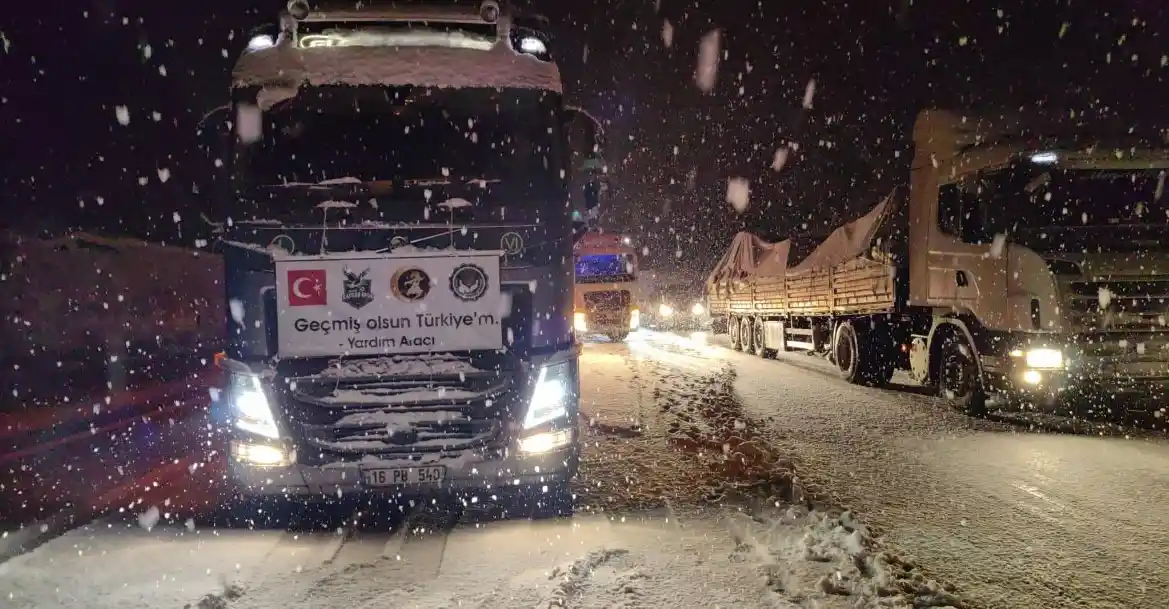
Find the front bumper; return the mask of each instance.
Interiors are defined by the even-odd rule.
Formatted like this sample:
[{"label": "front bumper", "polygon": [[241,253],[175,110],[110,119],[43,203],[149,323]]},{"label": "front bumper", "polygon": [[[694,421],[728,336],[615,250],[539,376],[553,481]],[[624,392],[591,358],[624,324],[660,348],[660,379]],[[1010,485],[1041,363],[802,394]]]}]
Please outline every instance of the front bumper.
[{"label": "front bumper", "polygon": [[[444,457],[434,455],[418,460],[380,460],[367,457],[362,461],[338,462],[319,465],[292,464],[275,466],[263,466],[243,462],[233,454],[229,459],[228,478],[237,496],[248,498],[270,497],[335,498],[351,494],[375,494],[403,497],[445,495],[466,496],[514,487],[547,486],[566,483],[575,476],[579,461],[575,429],[573,442],[562,449],[534,455],[517,455],[505,450],[491,459],[467,454]],[[423,467],[444,465],[447,475],[442,482],[391,486],[368,486],[363,483],[362,469]]]},{"label": "front bumper", "polygon": [[1153,412],[1164,408],[1169,397],[1169,362],[1142,355],[1099,356],[1070,341],[1055,346],[1064,353],[1064,366],[1054,369],[1030,368],[1018,353],[999,356],[983,356],[981,360],[988,389],[1009,403],[1035,410],[1068,410],[1089,413]]}]

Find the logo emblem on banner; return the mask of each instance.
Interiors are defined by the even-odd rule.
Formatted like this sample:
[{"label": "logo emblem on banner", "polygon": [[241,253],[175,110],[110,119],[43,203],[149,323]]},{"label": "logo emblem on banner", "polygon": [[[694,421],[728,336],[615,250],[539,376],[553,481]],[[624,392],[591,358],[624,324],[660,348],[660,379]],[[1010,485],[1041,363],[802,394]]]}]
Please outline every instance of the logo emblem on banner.
[{"label": "logo emblem on banner", "polygon": [[396,271],[391,279],[393,293],[402,301],[413,302],[425,299],[431,288],[431,281],[429,275],[419,268],[410,267]]},{"label": "logo emblem on banner", "polygon": [[287,270],[288,296],[290,306],[319,306],[327,304],[326,271],[318,269]]},{"label": "logo emblem on banner", "polygon": [[368,276],[370,269],[368,268],[360,272],[353,272],[347,268],[343,268],[344,279],[343,282],[343,292],[342,301],[355,308],[360,309],[373,301],[372,288],[372,283]]},{"label": "logo emblem on banner", "polygon": [[515,232],[506,232],[501,239],[501,246],[502,248],[508,256],[514,256],[520,253],[523,249],[523,240],[521,235]]},{"label": "logo emblem on banner", "polygon": [[461,300],[469,302],[477,300],[485,294],[488,288],[488,277],[482,268],[473,264],[466,263],[458,266],[453,272],[450,278],[450,288],[453,294]]}]

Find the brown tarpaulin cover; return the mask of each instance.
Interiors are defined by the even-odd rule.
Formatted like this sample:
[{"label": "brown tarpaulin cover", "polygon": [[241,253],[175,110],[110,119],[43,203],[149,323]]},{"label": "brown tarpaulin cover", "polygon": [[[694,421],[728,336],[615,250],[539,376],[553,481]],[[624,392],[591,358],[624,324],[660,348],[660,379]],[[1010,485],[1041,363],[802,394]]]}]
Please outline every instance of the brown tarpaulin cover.
[{"label": "brown tarpaulin cover", "polygon": [[802,261],[786,271],[791,275],[796,275],[833,267],[863,256],[868,250],[875,234],[891,205],[891,197],[887,197],[867,214],[856,220],[840,227],[833,232]]},{"label": "brown tarpaulin cover", "polygon": [[[789,239],[776,243],[770,243],[749,232],[741,232],[736,235],[730,247],[708,277],[708,285],[750,277],[771,278],[782,278],[788,275],[797,275],[828,268],[856,259],[865,255],[883,221],[896,205],[895,192],[888,196],[861,218],[837,228],[803,259],[793,266],[788,266],[792,254],[793,240]],[[805,237],[796,237],[800,251],[807,251]]]},{"label": "brown tarpaulin cover", "polygon": [[735,236],[730,247],[708,277],[708,285],[721,281],[734,280],[754,276],[782,278],[786,270],[790,241],[786,240],[778,243],[770,243],[749,232],[740,232]]}]

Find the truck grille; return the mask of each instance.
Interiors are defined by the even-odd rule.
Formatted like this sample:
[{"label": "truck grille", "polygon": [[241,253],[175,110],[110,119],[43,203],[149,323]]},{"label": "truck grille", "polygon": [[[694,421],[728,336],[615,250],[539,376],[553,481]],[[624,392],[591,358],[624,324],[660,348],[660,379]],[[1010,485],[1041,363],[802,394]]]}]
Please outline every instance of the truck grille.
[{"label": "truck grille", "polygon": [[598,291],[586,292],[583,297],[584,302],[587,310],[591,311],[600,310],[621,310],[625,309],[629,306],[631,298],[630,292],[625,290],[615,290],[611,291]]},{"label": "truck grille", "polygon": [[1073,281],[1065,284],[1065,298],[1068,320],[1073,327],[1091,330],[1169,330],[1169,281]]},{"label": "truck grille", "polygon": [[356,359],[330,365],[316,374],[287,377],[281,402],[287,409],[292,426],[298,430],[306,462],[356,459],[366,455],[401,458],[429,453],[448,453],[487,448],[502,435],[513,396],[513,374],[506,369],[490,370],[475,366],[468,358],[430,356],[425,358],[404,356]]}]

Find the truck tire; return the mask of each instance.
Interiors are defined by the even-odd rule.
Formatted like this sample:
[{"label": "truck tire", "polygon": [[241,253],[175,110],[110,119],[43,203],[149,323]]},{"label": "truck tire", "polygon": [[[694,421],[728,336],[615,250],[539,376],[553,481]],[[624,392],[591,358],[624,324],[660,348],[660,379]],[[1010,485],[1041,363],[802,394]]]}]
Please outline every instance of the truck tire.
[{"label": "truck tire", "polygon": [[888,354],[882,352],[881,346],[873,340],[880,336],[880,330],[861,331],[852,322],[846,321],[837,325],[834,335],[832,356],[842,378],[850,383],[871,386],[880,386],[891,380],[894,369],[892,361]]},{"label": "truck tire", "polygon": [[754,353],[758,356],[766,359],[770,359],[776,357],[777,352],[772,349],[766,348],[764,320],[760,318],[756,318],[752,324],[753,330],[753,338],[752,342],[754,347]]},{"label": "truck tire", "polygon": [[859,340],[855,329],[850,322],[843,322],[837,325],[833,340],[832,357],[837,366],[841,378],[853,384],[863,384],[860,361]]},{"label": "truck tire", "polygon": [[607,337],[613,342],[621,342],[625,341],[628,336],[629,331],[623,331],[621,332],[612,332],[607,334]]},{"label": "truck tire", "polygon": [[937,384],[939,395],[948,401],[952,407],[972,416],[980,416],[985,414],[987,397],[982,381],[974,350],[963,336],[953,331],[946,331],[938,352],[940,356]]},{"label": "truck tire", "polygon": [[754,351],[754,337],[752,320],[748,317],[742,317],[739,322],[739,334],[743,352],[750,353]]},{"label": "truck tire", "polygon": [[732,349],[736,351],[743,351],[743,345],[741,333],[741,326],[738,319],[733,316],[729,317],[727,322],[729,335]]}]

